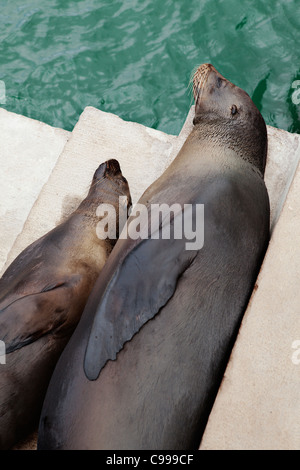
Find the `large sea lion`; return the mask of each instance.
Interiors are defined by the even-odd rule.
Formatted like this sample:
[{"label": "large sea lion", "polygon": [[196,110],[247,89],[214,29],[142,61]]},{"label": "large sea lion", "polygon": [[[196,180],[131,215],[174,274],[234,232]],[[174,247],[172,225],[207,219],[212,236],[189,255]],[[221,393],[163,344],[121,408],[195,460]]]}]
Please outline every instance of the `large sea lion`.
[{"label": "large sea lion", "polygon": [[[19,255],[6,271],[0,281],[0,339],[4,342],[6,351],[6,363],[0,366],[0,449],[8,449],[32,430],[33,426],[37,426],[44,397],[55,363],[79,320],[90,292],[117,239],[98,239],[96,227],[100,220],[96,213],[98,205],[111,204],[119,215],[119,196],[126,196],[130,205],[129,187],[116,160],[109,160],[99,166],[95,173],[87,196],[73,213],[66,220],[44,236],[33,243]],[[125,210],[125,221],[127,217],[125,206],[120,208]],[[117,225],[120,217],[116,217]]]},{"label": "large sea lion", "polygon": [[[161,177],[148,188],[139,202],[147,206],[149,219],[144,221],[140,238],[119,239],[96,283],[74,335],[61,356],[51,380],[42,411],[39,429],[38,449],[152,449],[161,450],[194,449],[198,447],[234,341],[266,249],[269,237],[269,199],[263,178],[267,151],[267,135],[265,121],[247,93],[227,80],[210,64],[203,64],[194,75],[195,116],[193,129],[177,156]],[[169,226],[166,216],[153,236],[144,237],[154,204],[192,205],[193,222],[197,224],[197,206],[204,204],[204,243],[187,248],[188,237],[171,235],[169,240],[160,235]],[[175,229],[179,212],[171,218],[171,229]],[[136,221],[133,213],[128,220],[127,231]]]}]

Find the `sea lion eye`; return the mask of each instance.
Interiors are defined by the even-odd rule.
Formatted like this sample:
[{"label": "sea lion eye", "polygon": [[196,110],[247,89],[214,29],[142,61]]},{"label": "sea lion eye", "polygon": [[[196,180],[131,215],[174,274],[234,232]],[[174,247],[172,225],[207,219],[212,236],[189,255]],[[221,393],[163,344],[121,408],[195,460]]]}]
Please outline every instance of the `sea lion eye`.
[{"label": "sea lion eye", "polygon": [[216,84],[217,88],[220,88],[222,86],[223,80],[219,77],[217,77],[217,81]]},{"label": "sea lion eye", "polygon": [[238,110],[236,105],[232,105],[231,110],[231,115],[235,115],[238,111]]}]

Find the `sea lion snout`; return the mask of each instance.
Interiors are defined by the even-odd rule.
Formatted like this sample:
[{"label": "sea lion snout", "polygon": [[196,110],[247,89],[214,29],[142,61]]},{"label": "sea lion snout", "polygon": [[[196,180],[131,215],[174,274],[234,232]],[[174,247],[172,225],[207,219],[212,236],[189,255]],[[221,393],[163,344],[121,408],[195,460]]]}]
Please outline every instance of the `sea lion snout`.
[{"label": "sea lion snout", "polygon": [[119,201],[119,197],[126,196],[127,198],[127,211],[131,207],[132,201],[129,186],[127,179],[123,176],[121,168],[118,160],[114,159],[110,159],[100,164],[94,175],[92,184],[90,188],[90,194],[95,196],[99,190],[102,191],[102,184],[103,180],[106,180],[105,192],[107,201],[107,203],[112,203],[113,205],[117,205]]},{"label": "sea lion snout", "polygon": [[199,91],[199,87],[202,83],[202,87],[203,86],[205,79],[209,71],[213,69],[216,70],[212,65],[213,64],[206,63],[199,66],[194,74],[193,79],[193,92],[195,101],[196,101],[198,92]]},{"label": "sea lion snout", "polygon": [[121,174],[121,169],[119,163],[116,159],[110,159],[100,164],[96,171],[95,172],[94,176],[97,180],[98,179],[102,177],[105,177],[107,174],[113,176],[120,174]]},{"label": "sea lion snout", "polygon": [[[123,176],[121,168],[118,160],[114,159],[110,159],[100,164],[98,168],[94,174],[93,183],[92,187],[98,182],[104,178],[108,178],[114,181],[119,185],[124,186],[128,186],[128,180]],[[127,188],[126,192],[129,192],[129,188]]]},{"label": "sea lion snout", "polygon": [[111,159],[106,162],[106,171],[113,175],[118,175],[116,174],[121,173],[121,169],[119,163],[116,159]]}]

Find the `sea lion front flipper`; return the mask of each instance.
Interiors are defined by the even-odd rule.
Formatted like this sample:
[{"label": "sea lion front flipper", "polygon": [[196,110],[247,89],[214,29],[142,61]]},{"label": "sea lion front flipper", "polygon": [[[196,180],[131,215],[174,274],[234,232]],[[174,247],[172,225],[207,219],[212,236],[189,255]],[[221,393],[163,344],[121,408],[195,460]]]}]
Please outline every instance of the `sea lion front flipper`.
[{"label": "sea lion front flipper", "polygon": [[[160,239],[151,238],[143,240],[129,252],[108,281],[96,312],[85,353],[84,364],[85,374],[89,380],[96,380],[108,360],[115,360],[118,352],[123,348],[124,344],[134,336],[146,322],[153,318],[172,296],[175,290],[178,279],[192,262],[196,255],[197,250],[185,250],[186,239],[162,239],[160,230]],[[171,226],[175,225],[173,219]]]},{"label": "sea lion front flipper", "polygon": [[80,276],[76,275],[63,281],[47,285],[39,292],[26,295],[15,300],[0,311],[0,335],[6,346],[6,352],[10,353],[24,346],[33,342],[42,336],[51,332],[65,323],[67,319],[71,296],[80,280]]}]

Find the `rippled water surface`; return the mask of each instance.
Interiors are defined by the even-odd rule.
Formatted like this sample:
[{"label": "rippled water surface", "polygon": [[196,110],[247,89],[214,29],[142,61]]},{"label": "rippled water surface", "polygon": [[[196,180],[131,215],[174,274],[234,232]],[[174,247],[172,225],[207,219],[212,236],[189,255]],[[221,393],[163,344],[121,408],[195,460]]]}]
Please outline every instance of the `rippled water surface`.
[{"label": "rippled water surface", "polygon": [[119,116],[173,134],[179,133],[192,101],[191,91],[188,86],[192,70],[201,63],[210,62],[227,78],[247,91],[261,111],[268,124],[294,132],[300,132],[300,106],[293,98],[295,81],[300,79],[300,33],[300,0],[273,1],[201,0],[105,0],[2,0],[0,15],[0,78],[6,85],[6,103],[1,105],[11,111],[25,115],[68,130],[72,129],[84,107],[90,105]]}]

